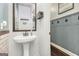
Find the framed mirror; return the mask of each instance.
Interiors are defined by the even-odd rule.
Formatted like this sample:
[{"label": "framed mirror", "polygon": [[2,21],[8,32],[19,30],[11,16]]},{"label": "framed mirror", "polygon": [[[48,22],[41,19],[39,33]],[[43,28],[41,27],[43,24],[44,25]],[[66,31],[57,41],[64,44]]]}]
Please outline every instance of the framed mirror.
[{"label": "framed mirror", "polygon": [[8,18],[8,5],[10,4],[6,3],[0,3],[0,36],[5,34],[9,33],[9,29]]},{"label": "framed mirror", "polygon": [[34,3],[13,3],[13,31],[28,31],[33,30],[31,31],[36,31],[36,4]]}]

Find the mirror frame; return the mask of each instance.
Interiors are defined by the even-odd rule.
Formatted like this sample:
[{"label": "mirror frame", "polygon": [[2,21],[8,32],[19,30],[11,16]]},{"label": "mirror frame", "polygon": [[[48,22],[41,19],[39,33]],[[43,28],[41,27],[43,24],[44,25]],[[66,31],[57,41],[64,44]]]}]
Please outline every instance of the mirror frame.
[{"label": "mirror frame", "polygon": [[[16,21],[15,16],[15,4],[17,3],[13,3],[13,32],[22,32],[26,31],[30,31],[32,30],[16,30],[15,27],[15,19]],[[36,17],[36,10],[37,12],[36,8],[37,10],[36,6],[37,6],[35,2],[35,20],[34,24],[35,22],[35,27],[32,31],[36,31],[36,26],[37,22]]]}]

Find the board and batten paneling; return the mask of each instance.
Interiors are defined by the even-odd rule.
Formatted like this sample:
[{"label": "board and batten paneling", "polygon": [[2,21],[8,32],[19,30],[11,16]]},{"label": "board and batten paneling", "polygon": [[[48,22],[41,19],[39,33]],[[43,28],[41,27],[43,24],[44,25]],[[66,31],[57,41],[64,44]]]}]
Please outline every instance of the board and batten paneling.
[{"label": "board and batten paneling", "polygon": [[[70,15],[60,18],[56,19],[51,22],[52,24],[51,25],[51,33],[52,37],[51,35],[51,41],[64,48],[78,55],[79,55],[79,46],[78,48],[79,42],[79,12],[71,15]],[[52,22],[53,22],[54,23],[52,23]],[[55,29],[55,30],[54,31],[54,29]]]}]

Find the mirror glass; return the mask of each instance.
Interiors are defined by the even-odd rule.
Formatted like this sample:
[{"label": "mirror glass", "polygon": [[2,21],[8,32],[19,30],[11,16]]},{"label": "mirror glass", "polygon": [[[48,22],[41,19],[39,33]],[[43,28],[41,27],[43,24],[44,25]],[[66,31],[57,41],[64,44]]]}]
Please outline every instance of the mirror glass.
[{"label": "mirror glass", "polygon": [[8,19],[8,3],[0,3],[0,35],[4,34],[9,32]]},{"label": "mirror glass", "polygon": [[36,4],[34,3],[14,3],[13,6],[13,31],[27,31],[34,30],[35,32],[36,28],[36,16],[35,18],[36,14]]}]

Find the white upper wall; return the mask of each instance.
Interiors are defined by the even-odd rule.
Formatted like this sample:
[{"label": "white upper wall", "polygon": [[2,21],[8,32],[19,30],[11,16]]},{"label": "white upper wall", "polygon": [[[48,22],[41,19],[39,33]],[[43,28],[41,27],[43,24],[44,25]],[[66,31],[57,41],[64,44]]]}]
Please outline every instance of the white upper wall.
[{"label": "white upper wall", "polygon": [[44,13],[44,17],[41,19],[42,20],[38,22],[38,27],[37,25],[38,29],[38,33],[39,43],[39,51],[41,56],[49,56],[50,54],[50,34],[49,36],[50,28],[50,4],[46,3],[39,3],[41,4],[37,4],[37,12],[42,11]]},{"label": "white upper wall", "polygon": [[[51,4],[51,9],[52,11],[51,11],[51,20],[56,19],[56,18],[59,18],[64,16],[69,15],[74,13],[79,12],[79,3],[74,3],[74,9],[70,10],[62,14],[58,15],[58,4],[56,3]],[[53,10],[52,10],[53,9]]]}]

